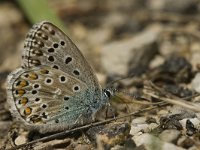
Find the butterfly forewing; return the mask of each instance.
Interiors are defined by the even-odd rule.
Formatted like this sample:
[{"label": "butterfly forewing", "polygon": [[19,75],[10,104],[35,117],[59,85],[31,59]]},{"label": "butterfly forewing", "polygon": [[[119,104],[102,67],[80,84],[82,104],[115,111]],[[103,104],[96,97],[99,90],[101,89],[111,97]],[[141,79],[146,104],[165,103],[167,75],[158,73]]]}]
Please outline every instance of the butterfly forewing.
[{"label": "butterfly forewing", "polygon": [[63,71],[68,73],[68,74],[76,77],[84,82],[87,82],[87,84],[93,87],[99,87],[96,77],[92,69],[76,46],[67,35],[65,35],[62,31],[52,24],[48,22],[43,22],[33,26],[33,27],[27,35],[25,42],[23,55],[22,66],[30,68],[30,67],[35,66],[46,65]]}]

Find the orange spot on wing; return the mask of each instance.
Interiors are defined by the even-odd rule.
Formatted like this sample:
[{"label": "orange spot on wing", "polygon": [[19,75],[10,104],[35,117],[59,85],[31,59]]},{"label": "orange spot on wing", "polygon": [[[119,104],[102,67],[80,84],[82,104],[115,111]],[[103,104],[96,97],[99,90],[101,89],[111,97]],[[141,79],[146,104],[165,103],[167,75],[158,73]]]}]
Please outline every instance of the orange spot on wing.
[{"label": "orange spot on wing", "polygon": [[24,87],[28,85],[28,82],[24,80],[22,81],[18,81],[16,85],[18,87]]},{"label": "orange spot on wing", "polygon": [[16,93],[16,95],[21,96],[25,94],[25,90],[21,89],[19,89],[15,91]]},{"label": "orange spot on wing", "polygon": [[28,100],[28,98],[24,97],[20,100],[20,104],[24,105],[23,106],[27,104]]},{"label": "orange spot on wing", "polygon": [[30,79],[34,80],[38,79],[38,75],[35,73],[30,73],[29,76]]},{"label": "orange spot on wing", "polygon": [[32,111],[33,110],[29,107],[27,107],[26,109],[25,107],[24,114],[26,115],[30,115]]},{"label": "orange spot on wing", "polygon": [[43,68],[40,72],[43,74],[48,74],[50,72],[48,70],[44,69]]}]

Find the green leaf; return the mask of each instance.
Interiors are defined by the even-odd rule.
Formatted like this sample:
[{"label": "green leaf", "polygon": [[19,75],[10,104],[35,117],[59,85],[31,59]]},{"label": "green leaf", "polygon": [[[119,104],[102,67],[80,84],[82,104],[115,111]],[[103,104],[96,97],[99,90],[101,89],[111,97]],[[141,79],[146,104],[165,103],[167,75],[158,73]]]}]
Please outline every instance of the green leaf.
[{"label": "green leaf", "polygon": [[64,31],[66,31],[66,29],[63,24],[59,17],[56,14],[49,6],[47,0],[17,0],[18,3],[23,10],[26,16],[31,23],[34,24],[45,20],[50,22],[54,24],[60,28]]}]

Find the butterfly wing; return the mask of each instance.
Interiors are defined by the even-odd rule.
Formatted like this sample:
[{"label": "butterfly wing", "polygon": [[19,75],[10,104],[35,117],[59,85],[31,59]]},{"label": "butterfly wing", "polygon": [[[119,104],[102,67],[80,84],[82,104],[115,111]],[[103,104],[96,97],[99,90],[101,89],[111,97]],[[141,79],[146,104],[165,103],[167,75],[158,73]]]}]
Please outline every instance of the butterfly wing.
[{"label": "butterfly wing", "polygon": [[[41,23],[34,25],[27,35],[25,42],[22,58],[22,69],[19,69],[10,75],[8,81],[8,102],[10,103],[12,112],[17,119],[23,120],[25,124],[40,129],[42,132],[50,124],[52,129],[60,130],[60,129],[75,125],[84,124],[92,121],[91,117],[97,112],[106,101],[102,101],[102,91],[95,75],[92,69],[76,46],[70,39],[70,38],[54,25],[48,22],[41,22]],[[51,79],[56,80],[60,75],[64,75],[67,79],[71,81],[64,84],[59,83],[58,81],[49,86],[46,85],[45,81],[47,80],[48,74],[41,74],[40,71],[45,69],[51,72]],[[71,89],[78,84],[81,88],[80,92],[76,92]],[[64,98],[63,92],[71,98],[71,101],[63,101]],[[36,83],[41,85],[41,89],[38,89],[37,93],[34,86]],[[25,78],[25,74],[27,76],[39,77],[34,81],[29,78]],[[36,102],[39,95],[39,99],[42,99],[41,104]],[[45,104],[45,113],[43,112],[42,105]],[[22,85],[26,85],[25,87],[21,87]],[[22,94],[22,97],[17,95]],[[67,108],[64,108],[65,104]],[[44,117],[48,118],[41,118]]]},{"label": "butterfly wing", "polygon": [[99,89],[99,85],[96,77],[92,69],[82,54],[76,46],[66,34],[54,25],[52,23],[46,22],[45,21],[38,24],[34,25],[27,35],[26,39],[25,40],[24,49],[22,57],[22,67],[29,68],[33,67],[34,66],[45,65],[53,67],[53,68],[61,70],[68,73],[70,75],[74,76],[84,82],[94,87],[98,87]]},{"label": "butterfly wing", "polygon": [[8,91],[8,101],[11,107],[11,111],[14,116],[18,119],[25,123],[26,125],[44,132],[48,125],[48,131],[60,130],[79,125],[91,122],[92,118],[92,113],[89,103],[85,103],[85,98],[87,98],[90,93],[88,89],[86,84],[78,79],[62,71],[48,67],[44,66],[40,66],[32,69],[19,69],[14,72],[10,75],[8,79],[9,84]]}]

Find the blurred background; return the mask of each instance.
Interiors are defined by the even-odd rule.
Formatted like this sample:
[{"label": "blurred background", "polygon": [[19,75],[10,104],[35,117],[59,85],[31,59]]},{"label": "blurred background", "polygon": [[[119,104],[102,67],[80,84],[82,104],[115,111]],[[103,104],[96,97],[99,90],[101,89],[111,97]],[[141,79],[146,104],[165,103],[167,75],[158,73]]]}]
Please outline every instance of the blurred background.
[{"label": "blurred background", "polygon": [[[160,65],[152,59],[156,57],[157,62],[163,63],[162,57],[168,56],[175,53],[186,56],[194,65],[197,58],[192,54],[199,55],[197,51],[199,47],[198,41],[191,45],[191,41],[197,40],[199,36],[199,21],[200,1],[198,0],[148,0],[125,0],[127,1],[118,0],[114,1],[110,0],[61,0],[55,1],[51,0],[39,1],[40,0],[30,1],[21,0],[13,1],[2,1],[0,3],[0,50],[1,54],[0,59],[0,71],[10,71],[20,66],[21,53],[25,36],[32,25],[43,20],[47,20],[59,26],[75,43],[84,54],[88,61],[92,64],[94,69],[98,72],[103,72],[107,74],[116,74],[125,75],[137,66],[138,61],[142,58],[144,59],[144,62],[139,62],[145,68],[147,64],[151,67],[156,67],[153,65]],[[144,58],[143,53],[147,52],[150,58]],[[191,34],[189,38],[183,36],[183,34]],[[138,50],[143,51],[138,55]]]},{"label": "blurred background", "polygon": [[125,89],[135,86],[141,88],[139,81],[147,80],[151,80],[158,84],[164,83],[168,85],[167,89],[174,94],[180,97],[189,96],[195,92],[184,88],[192,87],[196,91],[200,90],[199,86],[192,84],[192,80],[199,71],[200,67],[200,0],[100,0],[42,0],[36,0],[32,1],[22,0],[0,0],[0,78],[1,88],[0,93],[1,97],[0,100],[1,104],[0,109],[0,125],[2,128],[0,134],[1,139],[7,134],[7,125],[10,125],[11,118],[5,103],[6,99],[5,89],[6,85],[5,81],[8,74],[20,66],[21,56],[25,37],[32,25],[41,21],[46,20],[51,22],[63,30],[73,41],[81,51],[94,69],[99,79],[102,86],[105,86],[107,82],[134,74],[136,81],[129,81],[119,85],[118,88]]}]

